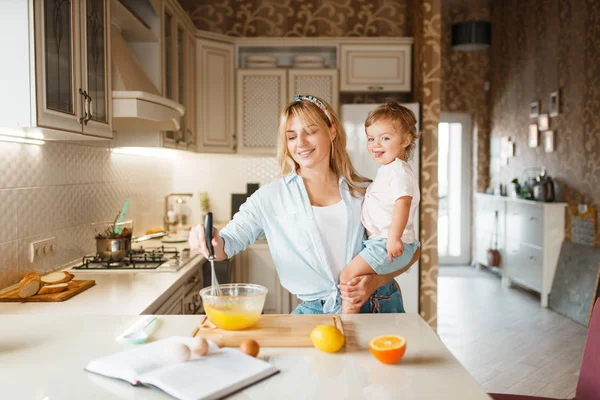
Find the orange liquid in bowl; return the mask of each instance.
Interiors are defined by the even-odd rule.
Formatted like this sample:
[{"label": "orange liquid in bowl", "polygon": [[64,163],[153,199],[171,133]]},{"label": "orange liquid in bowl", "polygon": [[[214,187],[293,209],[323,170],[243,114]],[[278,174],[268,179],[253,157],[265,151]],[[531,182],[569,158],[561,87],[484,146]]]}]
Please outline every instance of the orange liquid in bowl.
[{"label": "orange liquid in bowl", "polygon": [[258,308],[254,307],[250,308],[245,307],[239,304],[221,305],[210,305],[205,303],[204,308],[207,316],[212,323],[219,328],[227,330],[241,330],[253,326],[259,319],[262,311],[262,307]]}]

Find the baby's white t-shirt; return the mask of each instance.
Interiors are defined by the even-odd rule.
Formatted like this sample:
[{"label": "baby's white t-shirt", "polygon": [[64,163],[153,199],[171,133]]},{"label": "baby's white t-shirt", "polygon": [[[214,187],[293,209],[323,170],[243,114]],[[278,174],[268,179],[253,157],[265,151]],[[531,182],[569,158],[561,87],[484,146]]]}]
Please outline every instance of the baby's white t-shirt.
[{"label": "baby's white t-shirt", "polygon": [[362,223],[372,236],[382,238],[387,238],[396,200],[401,197],[408,196],[412,197],[407,224],[401,238],[402,242],[409,244],[414,242],[416,238],[414,230],[414,216],[420,200],[420,193],[417,180],[409,164],[405,161],[397,159],[392,162],[378,168],[375,179],[367,189],[362,209]]}]

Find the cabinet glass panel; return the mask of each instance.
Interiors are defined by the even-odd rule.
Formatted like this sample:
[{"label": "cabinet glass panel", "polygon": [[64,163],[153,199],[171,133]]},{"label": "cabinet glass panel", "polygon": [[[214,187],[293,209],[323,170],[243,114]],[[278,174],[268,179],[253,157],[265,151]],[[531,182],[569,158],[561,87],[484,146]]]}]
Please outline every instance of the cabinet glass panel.
[{"label": "cabinet glass panel", "polygon": [[92,118],[94,121],[107,122],[106,63],[105,57],[106,51],[105,34],[106,24],[104,0],[86,0],[86,50],[87,62],[87,90],[92,102]]},{"label": "cabinet glass panel", "polygon": [[[184,80],[185,82],[184,73],[185,69],[184,54],[184,32],[182,28],[178,26],[177,33],[177,66],[178,98],[178,102],[186,107],[187,112],[187,105],[185,99],[185,87]],[[186,129],[185,120],[184,116],[180,116],[180,129],[182,134],[179,136],[185,139],[185,135]]]},{"label": "cabinet glass panel", "polygon": [[[173,79],[173,53],[172,32],[173,16],[167,12],[165,15],[164,34],[165,58],[165,96],[170,99],[173,99],[173,87],[172,83]],[[175,131],[165,131],[165,137],[170,140],[175,140]]]},{"label": "cabinet glass panel", "polygon": [[74,115],[74,105],[73,90],[74,84],[72,46],[72,2],[68,0],[45,0],[44,5],[44,29],[46,89],[46,108]]}]

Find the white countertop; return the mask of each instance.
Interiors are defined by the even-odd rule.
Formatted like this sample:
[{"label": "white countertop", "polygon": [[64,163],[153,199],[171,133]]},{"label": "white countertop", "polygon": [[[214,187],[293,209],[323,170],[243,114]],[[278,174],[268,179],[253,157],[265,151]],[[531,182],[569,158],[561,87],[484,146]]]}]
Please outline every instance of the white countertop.
[{"label": "white countertop", "polygon": [[490,198],[513,202],[518,203],[528,204],[532,205],[550,207],[566,207],[568,203],[562,202],[544,202],[513,197],[497,195],[479,192],[476,192],[475,195],[476,197],[485,198]]},{"label": "white countertop", "polygon": [[[335,399],[339,398],[368,399],[441,399],[479,400],[490,399],[476,381],[455,358],[420,316],[412,314],[371,314],[343,315],[347,346],[337,354],[324,353],[314,348],[262,348],[260,355],[279,369],[280,373],[242,391],[231,397],[237,399]],[[134,346],[117,344],[115,337],[136,320],[136,316],[52,316],[45,314],[34,317],[15,315],[0,315],[0,365],[5,366],[0,375],[0,388],[13,399],[79,399],[170,399],[167,395],[156,389],[132,386],[125,382],[88,373],[82,369],[90,361]],[[407,351],[399,365],[383,365],[371,355],[367,346],[370,339],[378,335],[391,333],[401,335],[407,339]],[[175,335],[188,336],[199,321],[200,316],[159,316],[159,327],[151,338],[155,340]]]},{"label": "white countertop", "polygon": [[[41,314],[64,315],[136,315],[153,310],[156,302],[160,303],[169,295],[169,291],[182,284],[205,259],[200,256],[193,256],[187,264],[177,272],[137,271],[132,270],[114,271],[82,272],[75,270],[67,269],[75,275],[76,280],[95,280],[96,285],[63,302],[54,302],[0,303],[0,314]],[[186,243],[169,243],[164,246],[176,247],[180,250],[190,246]],[[141,243],[147,247],[153,247],[162,245],[159,240]],[[82,264],[80,259],[72,265]]]}]

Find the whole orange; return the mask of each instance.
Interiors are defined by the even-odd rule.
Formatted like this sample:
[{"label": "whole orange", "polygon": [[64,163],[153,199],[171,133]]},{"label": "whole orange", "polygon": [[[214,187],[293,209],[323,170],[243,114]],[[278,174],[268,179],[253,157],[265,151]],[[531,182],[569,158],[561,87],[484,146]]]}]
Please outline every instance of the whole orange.
[{"label": "whole orange", "polygon": [[373,339],[369,343],[369,348],[372,354],[381,362],[387,364],[394,364],[400,361],[403,357],[406,350],[407,342],[402,336],[385,335],[383,336],[379,336]]},{"label": "whole orange", "polygon": [[334,353],[340,350],[344,346],[345,340],[344,336],[340,330],[334,326],[326,325],[320,325],[313,329],[310,335],[311,341],[316,348],[328,353]]}]

